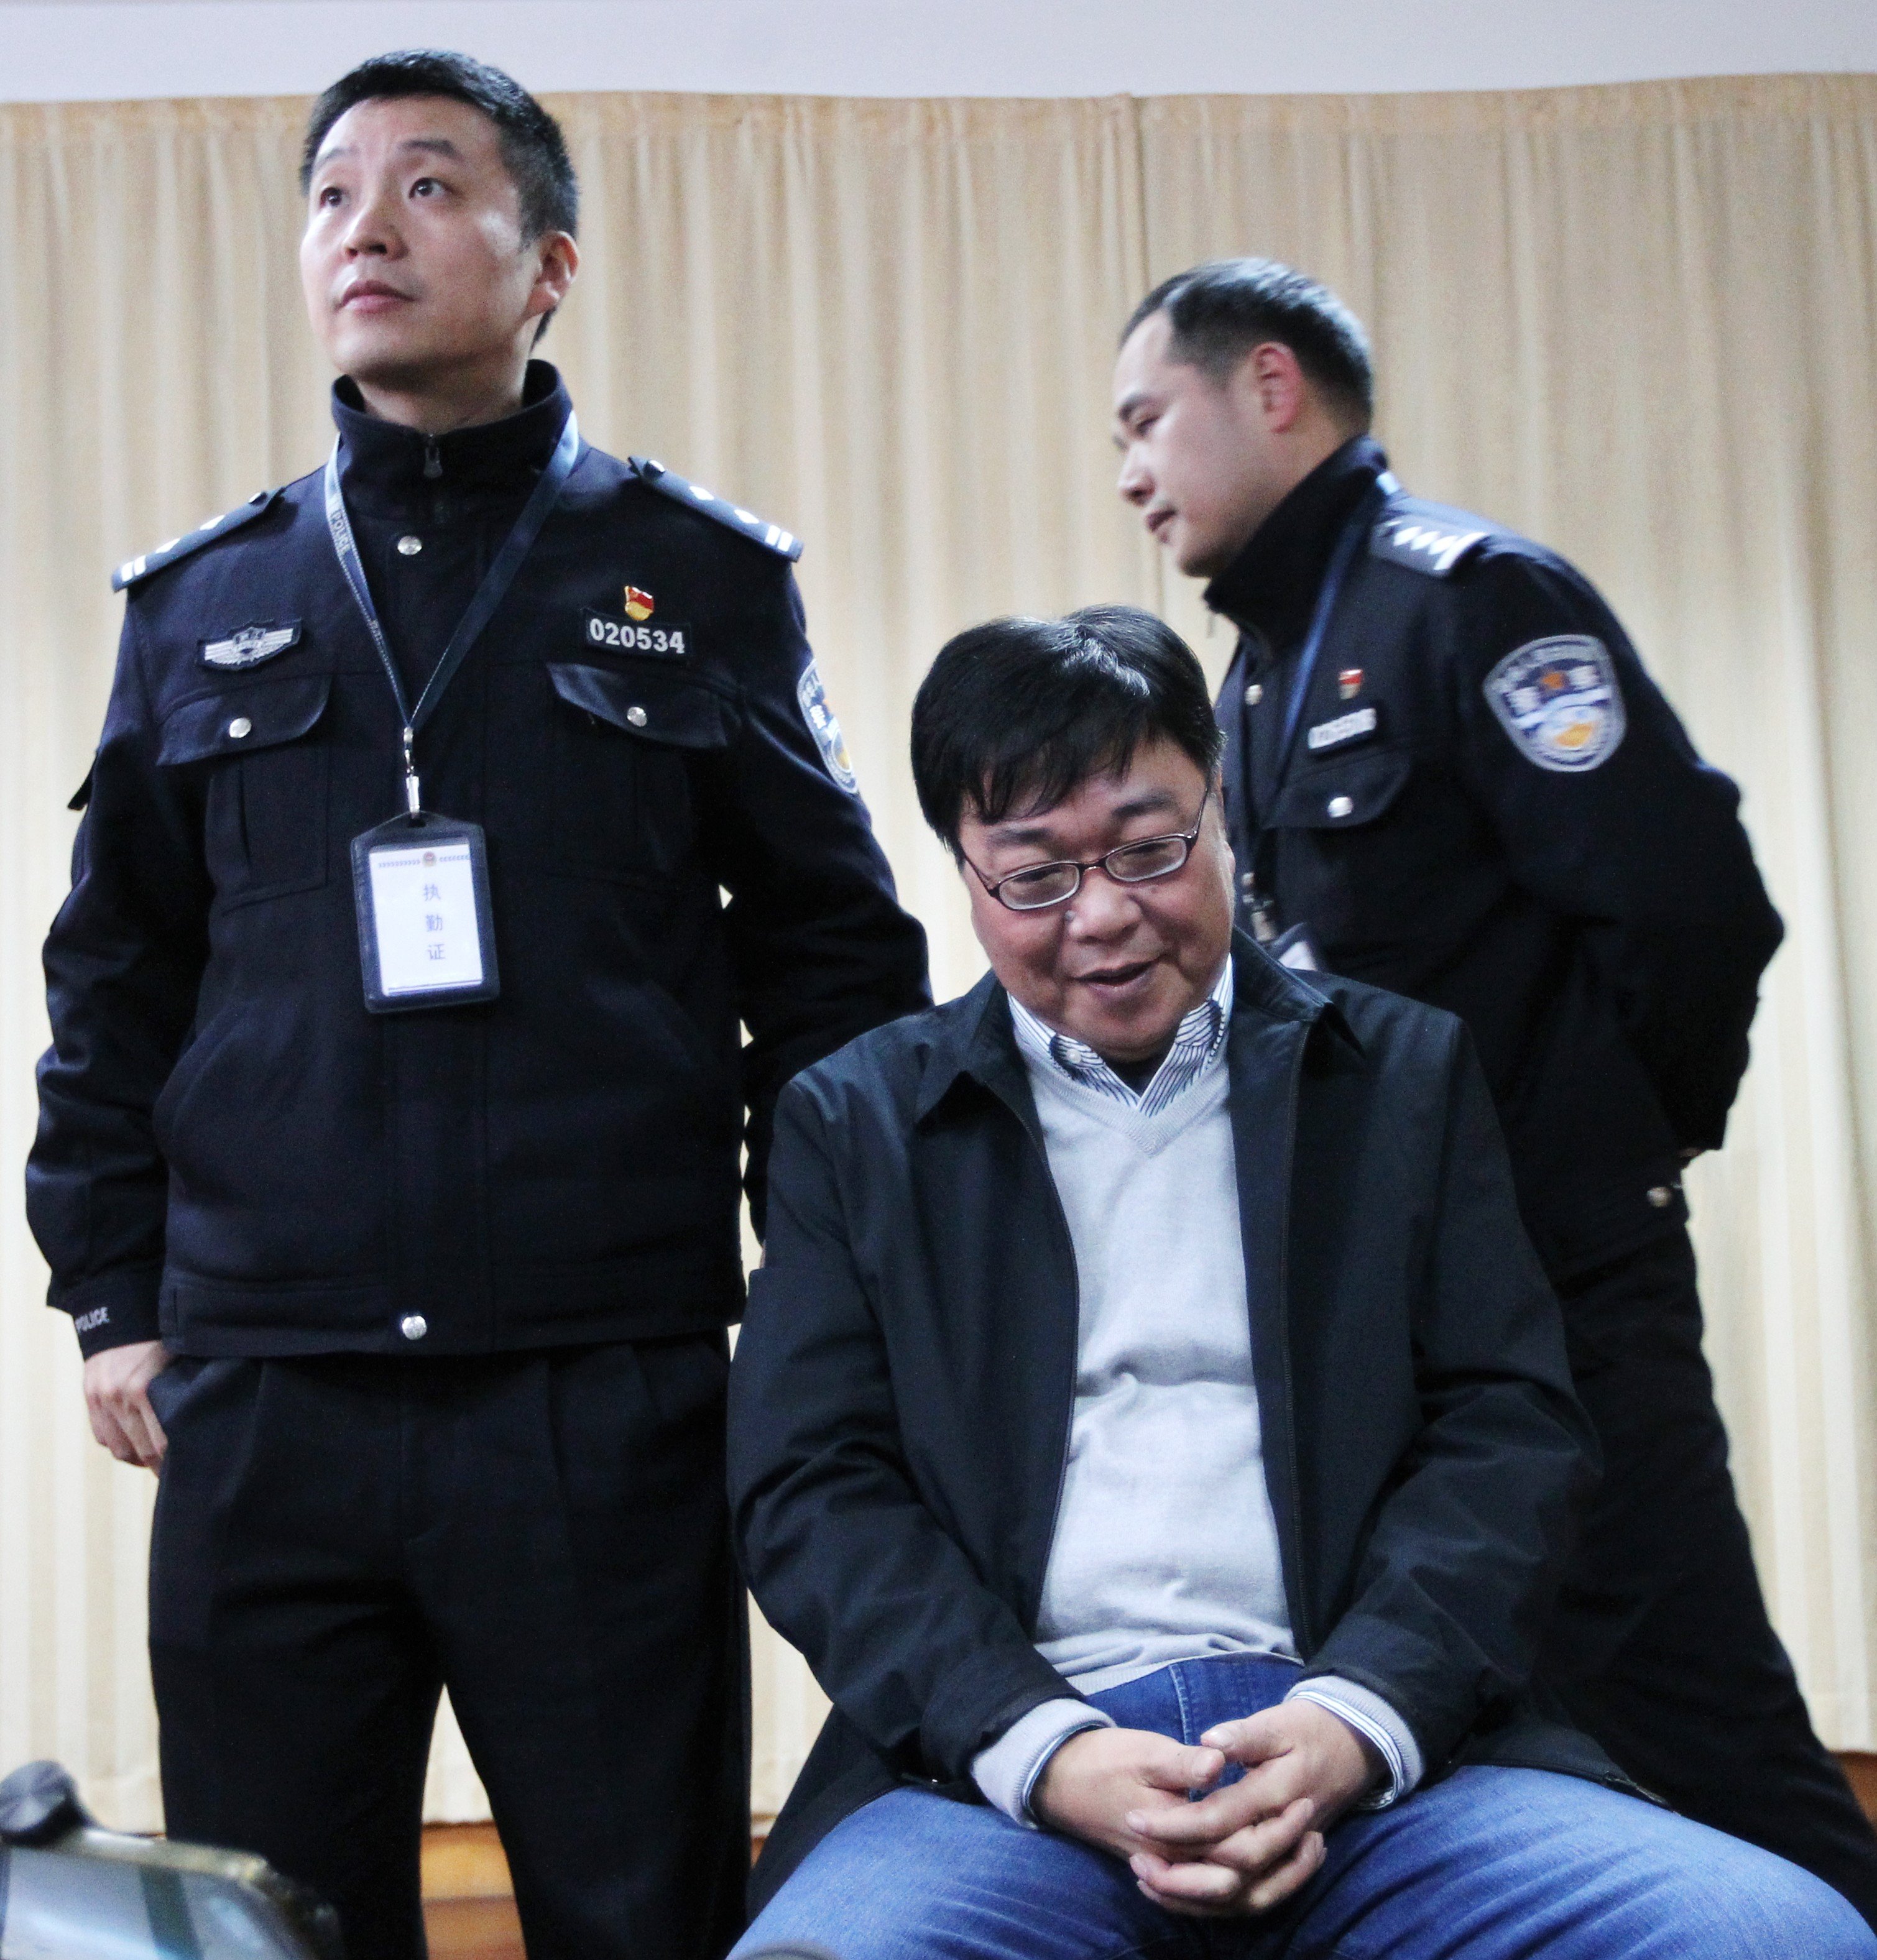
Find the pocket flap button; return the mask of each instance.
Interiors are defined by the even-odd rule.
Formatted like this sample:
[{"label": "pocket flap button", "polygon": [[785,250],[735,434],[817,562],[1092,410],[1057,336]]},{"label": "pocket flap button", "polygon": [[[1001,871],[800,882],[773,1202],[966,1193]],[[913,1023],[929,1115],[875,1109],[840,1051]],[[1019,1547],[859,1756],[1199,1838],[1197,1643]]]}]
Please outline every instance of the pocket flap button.
[{"label": "pocket flap button", "polygon": [[247,737],[252,731],[252,722],[248,718],[243,716],[234,718],[228,725],[227,733],[230,738],[240,740]]},{"label": "pocket flap button", "polygon": [[404,1317],[400,1322],[400,1332],[407,1340],[415,1341],[422,1339],[428,1333],[428,1323],[425,1317],[418,1314],[412,1314]]},{"label": "pocket flap button", "polygon": [[643,707],[635,705],[628,708],[626,716],[627,721],[634,727],[642,728],[647,725],[648,718]]},{"label": "pocket flap button", "polygon": [[1346,795],[1338,795],[1330,799],[1327,805],[1327,815],[1332,819],[1341,819],[1350,816],[1353,812],[1354,806],[1352,799]]}]

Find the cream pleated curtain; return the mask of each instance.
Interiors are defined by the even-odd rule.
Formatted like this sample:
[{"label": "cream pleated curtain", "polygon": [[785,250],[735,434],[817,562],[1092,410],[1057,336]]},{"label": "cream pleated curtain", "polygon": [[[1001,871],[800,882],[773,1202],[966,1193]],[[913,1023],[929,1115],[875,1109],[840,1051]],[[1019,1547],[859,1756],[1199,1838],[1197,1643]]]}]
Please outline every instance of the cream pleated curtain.
[{"label": "cream pleated curtain", "polygon": [[[591,95],[557,100],[585,185],[584,274],[549,340],[595,441],[656,455],[805,537],[801,574],[823,667],[902,889],[931,930],[938,985],[962,986],[978,966],[950,867],[921,830],[904,754],[911,695],[945,636],[991,612],[1123,599],[1166,609],[1217,673],[1229,645],[1117,504],[1105,414],[1115,332],[1152,280],[1212,253],[1274,253],[1326,277],[1370,323],[1379,353],[1380,431],[1411,487],[1535,531],[1577,559],[1610,596],[1706,754],[1742,781],[1760,860],[1790,926],[1755,1031],[1755,1058],[1726,1153],[1691,1176],[1715,1367],[1766,1585],[1827,1739],[1842,1748],[1877,1744],[1872,1192],[1877,1192],[1877,78],[1784,78],[1445,97],[895,102]],[[45,1279],[16,1197],[34,1118],[31,1064],[46,1039],[37,950],[65,883],[71,794],[97,733],[114,653],[111,564],[320,460],[330,433],[295,282],[297,100],[0,107],[0,1769],[33,1755],[62,1757],[112,1821],[149,1826],[159,1818],[142,1629],[150,1479],[111,1464],[88,1440],[70,1330],[39,1306]],[[756,1803],[772,1810],[798,1764],[822,1705],[795,1657],[758,1630]],[[476,1815],[481,1793],[447,1729],[431,1780],[433,1815]]]}]

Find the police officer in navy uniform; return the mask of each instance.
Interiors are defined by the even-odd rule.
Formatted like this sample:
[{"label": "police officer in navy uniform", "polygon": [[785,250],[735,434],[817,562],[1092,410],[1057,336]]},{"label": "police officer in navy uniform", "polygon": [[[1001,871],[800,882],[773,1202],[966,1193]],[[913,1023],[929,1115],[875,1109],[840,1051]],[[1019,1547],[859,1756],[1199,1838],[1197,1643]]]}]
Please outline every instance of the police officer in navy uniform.
[{"label": "police officer in navy uniform", "polygon": [[532,1960],[720,1955],[738,1930],[749,1852],[743,1602],[727,1538],[722,1461],[727,1326],[740,1313],[739,1156],[759,1223],[770,1109],[794,1071],[927,998],[923,934],[899,907],[806,641],[787,533],[648,460],[620,461],[583,443],[557,374],[528,352],[576,271],[574,179],[555,123],[508,78],[457,56],[418,53],[369,61],[320,98],[307,132],[303,276],[314,329],[339,370],[334,463],[129,563],[120,661],[76,845],[75,883],[46,949],[52,1032],[28,1179],[31,1221],[81,1338],[94,1428],[121,1459],[162,1466],[152,1555],[151,1634],[169,1831],[261,1853],[339,1906],[351,1960],[419,1955],[419,1811],[434,1713],[446,1685],[501,1828]]},{"label": "police officer in navy uniform", "polygon": [[1453,1010],[1469,1023],[1506,1129],[1526,1227],[1561,1299],[1577,1387],[1599,1430],[1605,1466],[1542,1666],[1552,1690],[1629,1773],[1688,1815],[1777,1852],[1827,1879],[1877,1924],[1877,1841],[1818,1739],[1761,1599],[1705,1363],[1681,1166],[1719,1145],[1745,1063],[1759,977],[1782,937],[1738,818],[1735,784],[1702,762],[1605,603],[1558,555],[1488,520],[1408,496],[1370,434],[1370,364],[1361,327],[1322,286],[1268,260],[1206,264],[1166,282],[1143,301],[1124,334],[1115,377],[1121,494],[1240,636],[1219,703],[1242,924],[1293,966],[1316,966]]}]

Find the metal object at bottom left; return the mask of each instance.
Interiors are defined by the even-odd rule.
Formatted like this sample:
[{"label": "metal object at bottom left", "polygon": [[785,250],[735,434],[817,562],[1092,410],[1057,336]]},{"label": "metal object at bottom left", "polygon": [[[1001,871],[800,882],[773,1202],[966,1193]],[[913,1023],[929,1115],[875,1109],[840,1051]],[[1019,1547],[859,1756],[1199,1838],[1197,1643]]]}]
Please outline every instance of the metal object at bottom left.
[{"label": "metal object at bottom left", "polygon": [[72,1777],[57,1763],[30,1763],[0,1782],[0,1960],[343,1960],[343,1943],[334,1911],[253,1854],[122,1834],[100,1828],[84,1807]]}]

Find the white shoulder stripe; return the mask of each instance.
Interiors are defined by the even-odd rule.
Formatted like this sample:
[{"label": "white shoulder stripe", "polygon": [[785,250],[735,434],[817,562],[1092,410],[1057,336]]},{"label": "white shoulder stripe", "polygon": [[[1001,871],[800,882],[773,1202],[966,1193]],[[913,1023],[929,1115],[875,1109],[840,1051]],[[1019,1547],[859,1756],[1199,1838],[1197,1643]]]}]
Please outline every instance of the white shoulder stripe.
[{"label": "white shoulder stripe", "polygon": [[244,504],[206,520],[192,532],[173,537],[152,549],[119,565],[112,577],[113,590],[122,590],[150,573],[159,571],[208,542],[218,533],[226,533],[259,516],[271,506],[279,492],[259,492]]},{"label": "white shoulder stripe", "polygon": [[801,543],[790,532],[743,507],[720,498],[708,488],[691,482],[651,458],[634,457],[628,460],[630,467],[640,482],[680,503],[683,503],[788,560],[794,561],[800,555]]}]

